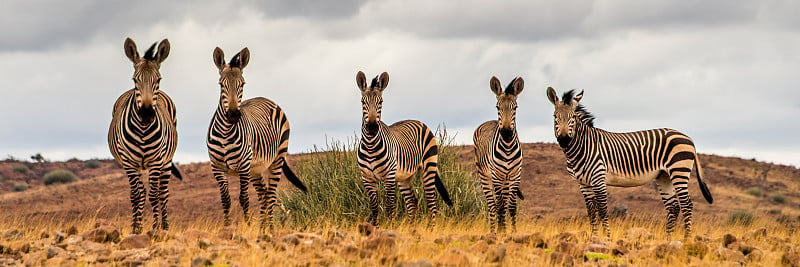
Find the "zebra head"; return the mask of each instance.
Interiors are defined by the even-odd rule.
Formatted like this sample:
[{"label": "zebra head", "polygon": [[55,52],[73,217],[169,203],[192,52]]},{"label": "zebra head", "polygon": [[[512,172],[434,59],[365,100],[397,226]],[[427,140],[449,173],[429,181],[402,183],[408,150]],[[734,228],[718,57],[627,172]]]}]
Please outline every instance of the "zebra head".
[{"label": "zebra head", "polygon": [[576,124],[582,123],[582,118],[579,117],[580,113],[583,109],[579,103],[583,95],[583,90],[575,96],[574,89],[564,93],[561,100],[559,100],[554,89],[552,87],[548,87],[547,92],[548,99],[555,106],[554,117],[554,127],[555,135],[559,144],[563,148],[567,148],[573,138],[574,138],[576,130]]},{"label": "zebra head", "polygon": [[134,64],[134,70],[133,79],[135,86],[134,90],[136,105],[136,112],[144,122],[149,123],[155,116],[158,97],[157,93],[160,88],[161,75],[159,71],[160,65],[168,56],[170,49],[170,45],[167,39],[162,40],[160,43],[156,42],[146,51],[143,57],[140,58],[136,45],[132,39],[127,38],[124,44],[124,48],[126,55]]},{"label": "zebra head", "polygon": [[226,118],[233,123],[238,122],[241,116],[241,112],[239,108],[243,94],[243,87],[245,83],[242,73],[243,69],[248,65],[250,53],[248,48],[243,48],[240,52],[233,56],[229,63],[225,64],[224,54],[221,48],[216,47],[213,54],[213,59],[215,64],[219,70],[220,77],[219,82],[221,89],[220,104],[225,111]]},{"label": "zebra head", "polygon": [[499,79],[493,76],[490,80],[490,89],[496,94],[497,100],[498,122],[500,129],[500,134],[503,139],[507,141],[511,140],[515,134],[516,130],[516,124],[517,96],[522,92],[524,85],[524,80],[520,77],[513,79],[504,90],[501,85]]},{"label": "zebra head", "polygon": [[361,71],[358,71],[356,79],[357,83],[362,95],[362,127],[368,135],[375,135],[379,129],[379,123],[381,119],[382,101],[382,93],[388,84],[389,76],[387,72],[384,72],[373,79],[369,87],[367,87],[365,74]]}]

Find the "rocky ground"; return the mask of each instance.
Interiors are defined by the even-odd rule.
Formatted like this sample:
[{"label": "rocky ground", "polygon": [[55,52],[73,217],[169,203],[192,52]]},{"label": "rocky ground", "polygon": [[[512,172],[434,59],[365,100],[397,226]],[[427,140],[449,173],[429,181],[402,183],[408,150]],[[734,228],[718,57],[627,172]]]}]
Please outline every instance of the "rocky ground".
[{"label": "rocky ground", "polygon": [[107,266],[200,266],[309,265],[313,266],[378,265],[388,266],[555,265],[633,266],[656,263],[664,265],[700,265],[721,264],[725,265],[800,266],[800,246],[797,233],[789,233],[787,229],[762,227],[739,234],[729,233],[718,235],[699,234],[689,240],[677,241],[664,240],[649,229],[633,227],[614,233],[615,238],[606,240],[589,236],[582,230],[558,232],[554,231],[530,232],[522,231],[512,234],[487,234],[469,233],[468,228],[431,232],[423,231],[419,228],[404,226],[397,230],[378,229],[366,223],[345,230],[329,229],[313,232],[295,232],[280,230],[268,235],[260,235],[230,227],[214,231],[187,229],[182,231],[152,232],[136,235],[122,235],[120,229],[107,220],[97,220],[94,225],[82,231],[77,227],[38,233],[16,229],[7,229],[2,232],[3,244],[0,248],[0,266],[69,266],[84,265]]}]

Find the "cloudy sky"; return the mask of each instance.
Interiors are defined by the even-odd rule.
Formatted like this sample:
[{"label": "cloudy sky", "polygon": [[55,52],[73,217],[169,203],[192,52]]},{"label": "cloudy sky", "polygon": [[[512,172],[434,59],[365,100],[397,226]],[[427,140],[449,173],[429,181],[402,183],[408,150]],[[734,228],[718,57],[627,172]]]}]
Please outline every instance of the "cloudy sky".
[{"label": "cloudy sky", "polygon": [[517,75],[525,78],[525,88],[519,99],[518,122],[522,142],[553,142],[551,106],[544,91],[550,85],[560,92],[573,88],[585,89],[584,103],[597,117],[596,126],[617,132],[662,127],[677,128],[695,139],[699,152],[729,155],[800,166],[800,118],[800,16],[800,1],[433,1],[427,0],[347,1],[109,1],[5,0],[0,13],[0,80],[4,83],[0,108],[0,154],[24,158],[40,151],[48,159],[89,158],[111,158],[106,139],[114,99],[132,86],[132,65],[122,52],[126,36],[135,40],[141,51],[157,40],[168,38],[173,48],[162,66],[162,89],[176,101],[180,139],[176,160],[182,162],[207,161],[205,134],[219,97],[218,74],[212,60],[213,47],[220,46],[228,58],[247,45],[252,55],[245,73],[245,98],[264,96],[284,107],[292,126],[290,152],[305,152],[330,140],[352,140],[360,128],[360,94],[355,84],[355,73],[362,69],[370,78],[386,70],[392,78],[384,95],[384,121],[417,118],[433,128],[443,124],[459,143],[471,143],[472,130],[485,120],[496,119],[495,99],[489,88],[489,78],[496,75],[504,85]]}]

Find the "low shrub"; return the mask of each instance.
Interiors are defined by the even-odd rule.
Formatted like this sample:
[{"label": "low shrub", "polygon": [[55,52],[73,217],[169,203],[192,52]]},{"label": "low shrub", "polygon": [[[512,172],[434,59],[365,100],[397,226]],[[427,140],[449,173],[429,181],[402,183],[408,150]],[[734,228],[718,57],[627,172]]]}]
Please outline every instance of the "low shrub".
[{"label": "low shrub", "polygon": [[776,193],[771,194],[769,198],[772,201],[779,204],[783,204],[786,202],[786,198],[785,197],[782,193],[778,192],[774,192]]},{"label": "low shrub", "polygon": [[752,187],[746,190],[747,195],[748,194],[757,197],[761,197],[762,195],[762,191],[760,188],[756,187]]},{"label": "low shrub", "polygon": [[26,191],[28,189],[28,185],[25,183],[17,183],[13,185],[13,191],[18,192]]},{"label": "low shrub", "polygon": [[21,164],[17,164],[13,166],[12,169],[15,173],[25,174],[29,172],[29,168],[25,165]]},{"label": "low shrub", "polygon": [[77,176],[70,171],[62,169],[59,169],[48,172],[42,179],[42,180],[45,185],[60,184],[65,184],[73,182],[77,180]]},{"label": "low shrub", "polygon": [[86,162],[86,167],[90,169],[96,169],[100,167],[101,167],[102,163],[100,161],[96,160],[90,160]]},{"label": "low shrub", "polygon": [[747,226],[751,225],[755,220],[755,215],[753,215],[750,211],[744,210],[736,210],[729,214],[728,219],[728,224],[737,224]]}]

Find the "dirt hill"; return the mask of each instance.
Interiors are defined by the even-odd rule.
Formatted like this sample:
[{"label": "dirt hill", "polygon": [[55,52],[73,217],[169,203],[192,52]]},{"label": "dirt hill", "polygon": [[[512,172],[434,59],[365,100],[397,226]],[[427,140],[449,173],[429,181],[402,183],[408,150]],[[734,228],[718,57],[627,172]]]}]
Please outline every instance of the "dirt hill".
[{"label": "dirt hill", "polygon": [[[32,162],[0,161],[0,208],[6,216],[11,215],[25,217],[69,217],[86,215],[103,217],[130,214],[129,185],[120,168],[111,160],[104,160],[30,163]],[[753,160],[702,154],[701,158],[706,178],[716,201],[712,206],[703,200],[693,174],[690,184],[690,192],[695,202],[695,214],[718,216],[740,209],[755,211],[757,215],[797,217],[800,212],[800,169],[790,166],[770,164]],[[566,174],[563,154],[555,144],[548,143],[523,144],[524,168],[521,187],[527,198],[520,202],[523,216],[537,217],[546,215],[560,217],[583,216],[586,208],[576,182]],[[185,216],[192,218],[201,217],[220,218],[219,194],[208,163],[194,163],[180,166],[184,173],[184,181],[173,180],[170,185],[170,206],[173,218]],[[665,214],[660,198],[654,186],[643,186],[631,188],[610,188],[611,208],[626,209],[633,213],[644,213]],[[40,178],[47,172],[56,169],[66,169],[75,173],[80,179],[72,184],[45,186]],[[470,146],[457,147],[462,163],[471,166],[474,159]],[[14,192],[15,185],[26,184],[28,188],[25,192]],[[291,155],[289,161],[294,162],[299,155]],[[235,182],[230,192],[238,192]]]}]

